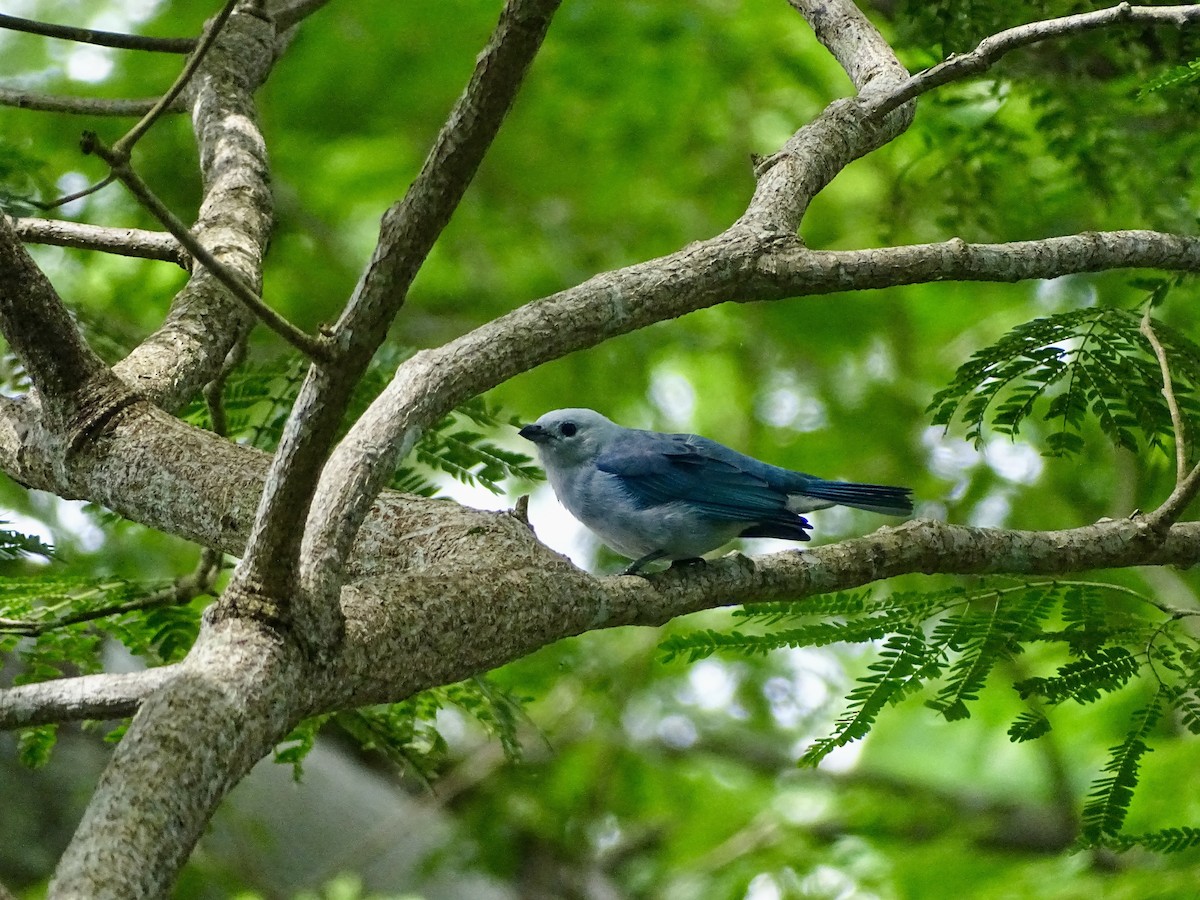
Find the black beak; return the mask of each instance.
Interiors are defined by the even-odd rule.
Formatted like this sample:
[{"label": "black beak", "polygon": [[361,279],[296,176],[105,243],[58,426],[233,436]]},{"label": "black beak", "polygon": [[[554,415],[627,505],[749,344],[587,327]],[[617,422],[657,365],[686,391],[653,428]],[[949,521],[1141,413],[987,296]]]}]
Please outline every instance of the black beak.
[{"label": "black beak", "polygon": [[535,424],[530,424],[521,428],[518,433],[522,437],[537,444],[547,442],[551,437],[551,433],[542,426]]}]

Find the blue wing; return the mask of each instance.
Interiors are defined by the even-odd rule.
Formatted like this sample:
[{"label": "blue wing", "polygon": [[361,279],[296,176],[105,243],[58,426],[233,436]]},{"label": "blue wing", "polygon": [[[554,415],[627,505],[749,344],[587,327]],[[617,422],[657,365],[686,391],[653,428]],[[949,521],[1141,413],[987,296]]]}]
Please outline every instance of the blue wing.
[{"label": "blue wing", "polygon": [[771,483],[765,470],[774,468],[703,438],[690,435],[664,435],[635,431],[620,447],[599,457],[595,463],[600,470],[618,477],[636,504],[646,508],[683,500],[715,520],[746,523],[745,536],[777,537],[795,540],[807,540],[808,520],[787,509],[788,493]]}]

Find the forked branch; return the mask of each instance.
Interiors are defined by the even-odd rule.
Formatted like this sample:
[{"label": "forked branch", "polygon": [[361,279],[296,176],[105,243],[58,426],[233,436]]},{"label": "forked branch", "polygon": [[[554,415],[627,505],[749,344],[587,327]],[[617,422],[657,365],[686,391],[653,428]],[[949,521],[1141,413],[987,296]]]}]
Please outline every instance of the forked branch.
[{"label": "forked branch", "polygon": [[1200,25],[1200,4],[1169,6],[1133,6],[1126,2],[1107,9],[1039,21],[1014,27],[987,37],[966,54],[956,55],[910,78],[896,90],[872,98],[866,105],[866,111],[871,117],[880,118],[907,102],[939,86],[984,72],[1009,52],[1047,40],[1123,24],[1182,27]]}]

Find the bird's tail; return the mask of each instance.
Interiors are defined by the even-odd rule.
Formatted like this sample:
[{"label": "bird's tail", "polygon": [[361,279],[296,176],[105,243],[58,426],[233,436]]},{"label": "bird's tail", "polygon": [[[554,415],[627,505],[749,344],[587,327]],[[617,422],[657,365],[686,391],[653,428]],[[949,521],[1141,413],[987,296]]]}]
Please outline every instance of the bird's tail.
[{"label": "bird's tail", "polygon": [[[806,482],[802,491],[790,496],[789,508],[802,512],[831,505],[842,505],[890,515],[905,516],[913,514],[913,506],[910,488],[883,485],[830,481],[810,477]],[[808,500],[815,501],[810,505],[804,505]]]}]

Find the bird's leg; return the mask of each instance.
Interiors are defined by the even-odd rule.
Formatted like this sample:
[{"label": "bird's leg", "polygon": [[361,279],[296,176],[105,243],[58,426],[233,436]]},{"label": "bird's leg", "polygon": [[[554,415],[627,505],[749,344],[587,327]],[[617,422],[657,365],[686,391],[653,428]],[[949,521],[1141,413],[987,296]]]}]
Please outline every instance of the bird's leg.
[{"label": "bird's leg", "polygon": [[691,558],[679,559],[672,561],[670,568],[689,568],[706,564],[706,560],[701,557],[693,557]]},{"label": "bird's leg", "polygon": [[649,553],[634,561],[622,571],[621,575],[637,575],[642,567],[646,564],[663,558],[667,555],[665,551],[657,550]]}]

